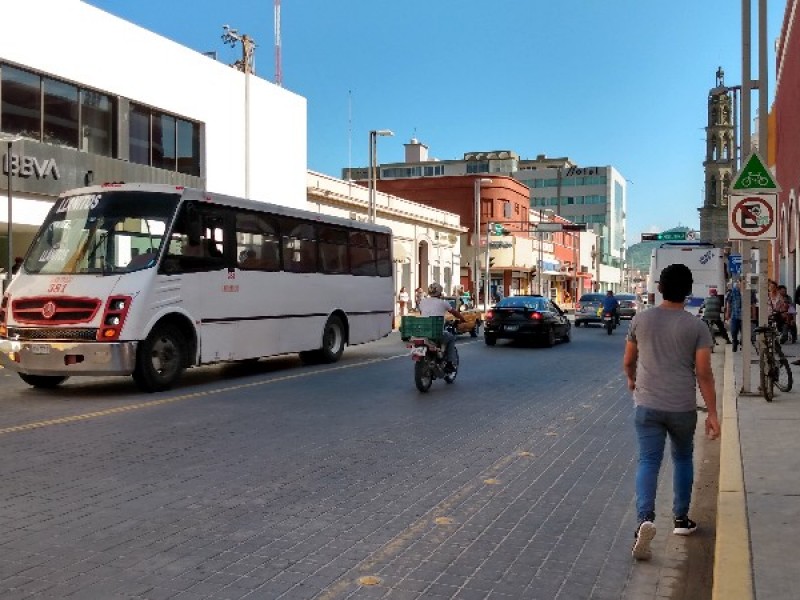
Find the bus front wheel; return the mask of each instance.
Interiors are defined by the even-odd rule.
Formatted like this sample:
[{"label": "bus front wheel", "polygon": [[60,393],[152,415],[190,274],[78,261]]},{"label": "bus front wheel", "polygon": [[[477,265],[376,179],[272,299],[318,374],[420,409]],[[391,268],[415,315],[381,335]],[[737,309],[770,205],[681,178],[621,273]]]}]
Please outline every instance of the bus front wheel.
[{"label": "bus front wheel", "polygon": [[137,352],[136,365],[132,375],[135,382],[141,390],[149,393],[164,391],[170,388],[180,377],[186,364],[186,343],[180,332],[174,327],[167,325],[161,325],[154,328],[145,340],[138,345]]}]

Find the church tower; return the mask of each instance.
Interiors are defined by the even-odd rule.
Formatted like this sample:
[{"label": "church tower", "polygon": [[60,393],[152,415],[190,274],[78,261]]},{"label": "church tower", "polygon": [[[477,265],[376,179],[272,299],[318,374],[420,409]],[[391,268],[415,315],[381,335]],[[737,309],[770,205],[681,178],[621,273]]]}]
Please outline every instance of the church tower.
[{"label": "church tower", "polygon": [[733,105],[733,90],[724,85],[724,72],[720,66],[716,74],[716,86],[709,91],[706,136],[706,155],[703,163],[705,176],[705,185],[703,206],[699,210],[701,240],[712,242],[715,246],[724,247],[728,242],[728,209],[729,193],[736,164],[736,154],[737,142],[735,128],[735,111]]}]

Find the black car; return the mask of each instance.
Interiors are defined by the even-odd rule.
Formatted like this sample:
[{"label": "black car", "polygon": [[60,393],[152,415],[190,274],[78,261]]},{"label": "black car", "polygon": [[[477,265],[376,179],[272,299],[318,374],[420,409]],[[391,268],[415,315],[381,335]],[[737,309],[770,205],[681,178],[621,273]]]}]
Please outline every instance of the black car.
[{"label": "black car", "polygon": [[495,346],[497,339],[533,339],[541,341],[548,347],[553,346],[558,339],[569,343],[571,334],[571,324],[563,310],[552,301],[540,295],[509,296],[501,300],[486,313],[484,324],[484,339],[487,346]]}]

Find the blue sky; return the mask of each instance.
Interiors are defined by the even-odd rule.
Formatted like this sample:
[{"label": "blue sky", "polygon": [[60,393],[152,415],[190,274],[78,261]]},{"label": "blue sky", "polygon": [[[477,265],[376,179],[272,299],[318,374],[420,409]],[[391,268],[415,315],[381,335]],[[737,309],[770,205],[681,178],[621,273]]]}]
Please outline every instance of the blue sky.
[{"label": "blue sky", "polygon": [[[523,157],[568,156],[581,166],[613,165],[629,180],[628,243],[637,243],[642,231],[660,231],[679,225],[699,228],[698,208],[702,203],[707,93],[715,84],[716,68],[723,66],[726,85],[741,84],[741,4],[731,0],[678,0],[668,3],[645,0],[302,0],[282,0],[282,66],[284,87],[308,99],[308,168],[339,177],[343,167],[368,164],[368,130],[389,128],[396,137],[379,139],[379,162],[402,162],[405,143],[413,136],[429,146],[430,157],[456,160],[468,151],[513,150]],[[222,26],[227,24],[257,40],[256,74],[274,80],[273,2],[269,0],[88,0],[93,5],[199,51],[217,51],[220,60],[233,64],[241,52],[221,43]],[[774,93],[774,42],[780,31],[785,2],[770,0],[768,20],[770,99]]]}]

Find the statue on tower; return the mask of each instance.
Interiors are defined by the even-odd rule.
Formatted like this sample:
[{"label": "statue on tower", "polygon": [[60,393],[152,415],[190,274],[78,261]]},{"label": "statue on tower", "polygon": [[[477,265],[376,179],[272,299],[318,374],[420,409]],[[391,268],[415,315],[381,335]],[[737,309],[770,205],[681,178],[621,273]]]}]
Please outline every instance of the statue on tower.
[{"label": "statue on tower", "polygon": [[716,87],[724,87],[724,72],[721,66],[717,69],[716,76]]}]

